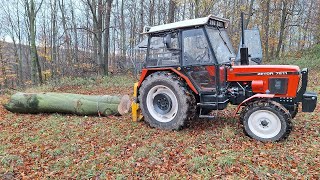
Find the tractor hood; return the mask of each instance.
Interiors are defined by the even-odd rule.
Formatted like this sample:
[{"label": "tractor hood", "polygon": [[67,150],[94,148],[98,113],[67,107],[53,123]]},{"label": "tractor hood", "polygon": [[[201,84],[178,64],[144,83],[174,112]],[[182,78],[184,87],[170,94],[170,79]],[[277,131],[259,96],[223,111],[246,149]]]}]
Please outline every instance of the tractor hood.
[{"label": "tractor hood", "polygon": [[231,78],[233,76],[277,76],[286,75],[294,73],[296,74],[300,72],[300,68],[298,66],[288,65],[254,65],[242,66],[238,65],[240,66],[233,66],[233,67],[229,69],[228,78],[230,74]]},{"label": "tractor hood", "polygon": [[[250,65],[246,66],[233,66],[228,69],[227,74],[227,82],[247,82],[252,84],[252,89],[254,93],[273,94],[279,94],[283,96],[290,97],[295,97],[296,95],[300,78],[300,70],[298,66],[288,65]],[[280,86],[286,88],[280,93],[277,91],[274,92],[272,91],[274,87],[272,87],[275,82],[277,83],[277,87]]]}]

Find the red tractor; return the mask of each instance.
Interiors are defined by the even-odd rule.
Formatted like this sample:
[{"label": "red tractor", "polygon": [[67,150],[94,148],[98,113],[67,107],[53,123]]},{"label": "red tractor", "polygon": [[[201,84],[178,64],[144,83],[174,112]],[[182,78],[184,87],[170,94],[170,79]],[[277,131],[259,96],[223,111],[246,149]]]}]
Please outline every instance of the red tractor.
[{"label": "red tractor", "polygon": [[[310,92],[306,92],[308,73],[307,69],[300,70],[298,66],[282,65],[249,65],[250,54],[248,54],[248,48],[244,47],[239,49],[240,59],[239,65],[234,65],[235,54],[226,30],[229,20],[211,16],[147,28],[144,33],[148,36],[147,50],[145,66],[142,70],[140,80],[135,86],[135,93],[136,99],[132,107],[134,120],[143,116],[145,121],[152,127],[168,130],[177,130],[181,129],[196,117],[209,119],[211,110],[223,110],[230,104],[239,106],[234,113],[236,114],[242,106],[240,121],[247,135],[261,141],[278,141],[287,138],[292,128],[292,120],[298,112],[298,106],[302,103],[302,112],[313,112],[317,102],[317,94]],[[142,115],[138,114],[141,109]]]}]

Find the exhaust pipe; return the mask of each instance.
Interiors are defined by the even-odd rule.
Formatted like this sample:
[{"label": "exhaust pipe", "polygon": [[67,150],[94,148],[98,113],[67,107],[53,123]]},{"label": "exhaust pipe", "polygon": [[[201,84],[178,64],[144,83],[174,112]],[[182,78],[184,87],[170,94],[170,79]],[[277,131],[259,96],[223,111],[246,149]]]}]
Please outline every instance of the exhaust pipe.
[{"label": "exhaust pipe", "polygon": [[242,40],[242,44],[240,50],[240,59],[241,65],[249,65],[249,60],[248,47],[246,47],[245,43],[244,22],[244,14],[245,13],[241,12],[241,26]]}]

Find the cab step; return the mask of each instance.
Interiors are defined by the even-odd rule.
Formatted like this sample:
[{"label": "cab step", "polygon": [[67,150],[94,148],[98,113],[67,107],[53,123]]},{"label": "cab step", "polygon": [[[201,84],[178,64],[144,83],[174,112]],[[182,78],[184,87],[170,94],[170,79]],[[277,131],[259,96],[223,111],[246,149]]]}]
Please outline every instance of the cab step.
[{"label": "cab step", "polygon": [[209,114],[211,113],[207,114],[202,114],[203,108],[202,109],[200,105],[200,109],[199,116],[198,117],[202,119],[207,119],[212,120],[216,118],[217,117]]},{"label": "cab step", "polygon": [[216,116],[204,115],[199,115],[199,118],[202,119],[207,119],[212,120],[216,119]]}]

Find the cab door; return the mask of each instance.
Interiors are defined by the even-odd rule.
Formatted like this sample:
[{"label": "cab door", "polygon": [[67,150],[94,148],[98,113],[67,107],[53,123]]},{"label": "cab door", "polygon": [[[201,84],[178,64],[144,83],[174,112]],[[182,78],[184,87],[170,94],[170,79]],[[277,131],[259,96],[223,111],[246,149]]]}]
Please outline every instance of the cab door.
[{"label": "cab door", "polygon": [[196,86],[197,90],[201,93],[206,93],[215,94],[217,90],[217,85],[218,83],[216,70],[217,66],[215,66],[215,60],[209,45],[205,32],[203,28],[194,29],[186,30],[182,31],[182,61],[184,72],[186,73]]}]

